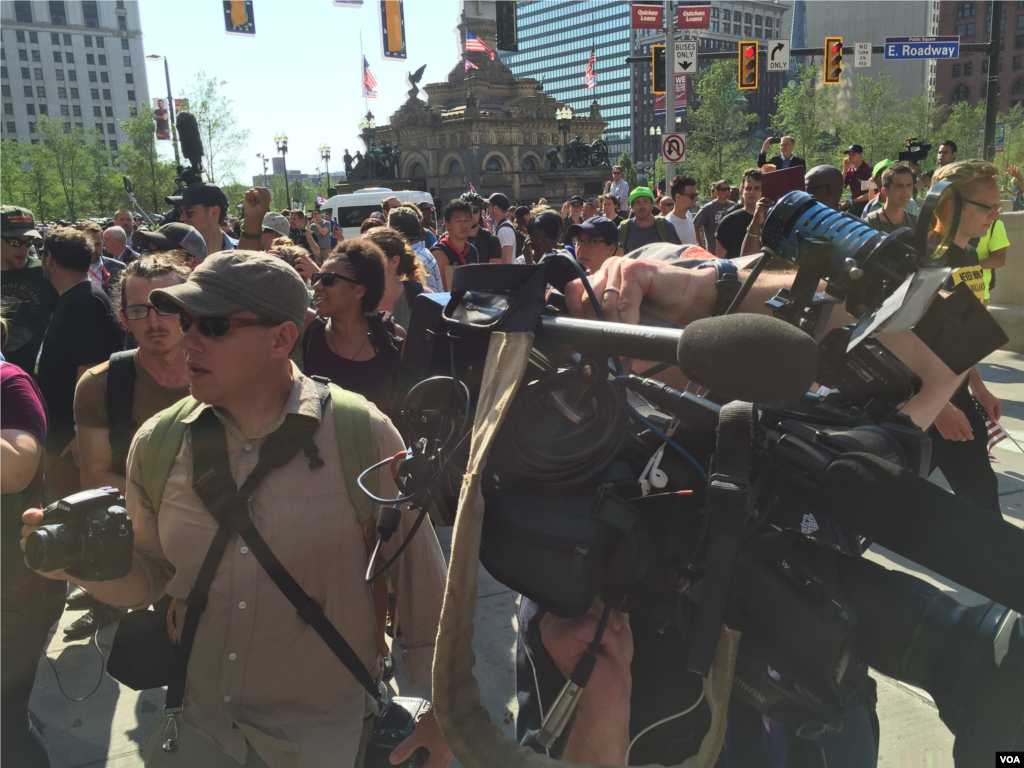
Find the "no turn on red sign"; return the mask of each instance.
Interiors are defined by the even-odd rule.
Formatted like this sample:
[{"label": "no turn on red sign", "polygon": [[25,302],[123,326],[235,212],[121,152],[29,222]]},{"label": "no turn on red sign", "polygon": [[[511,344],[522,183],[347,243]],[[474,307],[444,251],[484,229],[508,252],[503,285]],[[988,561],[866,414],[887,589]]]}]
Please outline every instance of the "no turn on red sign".
[{"label": "no turn on red sign", "polygon": [[678,163],[684,161],[686,152],[685,137],[683,134],[668,134],[663,136],[662,147],[662,157],[665,162]]}]

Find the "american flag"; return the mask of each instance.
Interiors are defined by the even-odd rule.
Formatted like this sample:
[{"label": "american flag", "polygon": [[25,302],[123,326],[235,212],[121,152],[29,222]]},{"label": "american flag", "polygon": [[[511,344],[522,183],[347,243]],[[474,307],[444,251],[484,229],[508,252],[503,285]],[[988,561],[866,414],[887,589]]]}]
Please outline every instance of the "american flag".
[{"label": "american flag", "polygon": [[1010,436],[1008,435],[998,422],[994,421],[986,417],[986,427],[988,439],[987,445],[989,461],[993,463],[999,463],[992,453],[992,449],[996,445]]},{"label": "american flag", "polygon": [[377,96],[375,89],[377,82],[371,71],[367,60],[364,55],[363,60],[362,89],[362,94],[363,98],[376,98]]},{"label": "american flag", "polygon": [[316,197],[316,202],[317,206],[322,206],[327,201],[322,197],[318,195]]},{"label": "american flag", "polygon": [[591,90],[595,88],[597,84],[596,71],[596,52],[594,48],[592,48],[585,70],[584,82],[586,90]]},{"label": "american flag", "polygon": [[466,68],[463,70],[467,73],[471,70],[476,70],[480,68],[472,62],[470,60],[466,59],[464,63]]},{"label": "american flag", "polygon": [[495,52],[476,36],[471,32],[467,30],[466,51],[480,52],[488,54],[493,61],[495,58]]}]

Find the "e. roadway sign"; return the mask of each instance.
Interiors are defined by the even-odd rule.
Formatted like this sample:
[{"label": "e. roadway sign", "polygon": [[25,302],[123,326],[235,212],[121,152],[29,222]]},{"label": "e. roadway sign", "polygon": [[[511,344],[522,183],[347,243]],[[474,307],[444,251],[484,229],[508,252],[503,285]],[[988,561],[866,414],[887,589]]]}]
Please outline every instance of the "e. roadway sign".
[{"label": "e. roadway sign", "polygon": [[930,37],[913,37],[885,38],[884,59],[957,59],[959,55],[959,36],[934,36]]}]

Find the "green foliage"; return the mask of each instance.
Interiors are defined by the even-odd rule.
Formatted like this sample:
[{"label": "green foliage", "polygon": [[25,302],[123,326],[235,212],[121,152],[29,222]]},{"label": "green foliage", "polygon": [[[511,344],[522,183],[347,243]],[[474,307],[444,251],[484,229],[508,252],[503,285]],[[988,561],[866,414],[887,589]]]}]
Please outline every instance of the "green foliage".
[{"label": "green foliage", "polygon": [[0,143],[0,203],[5,204],[20,205],[19,193],[24,193],[24,175],[22,171],[22,164],[24,160],[24,149],[15,140],[5,140]]},{"label": "green foliage", "polygon": [[37,123],[37,132],[46,151],[48,161],[56,172],[67,207],[69,218],[76,219],[80,211],[80,206],[89,195],[88,181],[94,174],[94,160],[84,136],[82,129],[76,127],[66,131],[67,124],[44,115],[39,115]]},{"label": "green foliage", "polygon": [[228,200],[228,215],[241,217],[241,209],[237,207],[242,204],[246,192],[250,189],[249,185],[237,183],[222,186],[222,190],[225,194]]},{"label": "green foliage", "polygon": [[[1009,113],[1000,116],[999,121],[1004,122],[1006,127],[1005,132],[1004,151],[995,155],[995,163],[1001,170],[1005,170],[1010,165],[1024,166],[1024,104],[1018,103]],[[1001,181],[1009,182],[1009,178],[1005,178]]]},{"label": "green foliage", "polygon": [[901,88],[893,88],[891,76],[882,75],[877,80],[865,75],[857,75],[856,80],[855,95],[856,105],[840,129],[842,135],[850,137],[850,142],[860,143],[864,148],[864,159],[872,164],[885,159],[896,160],[900,151],[904,148],[904,142],[909,130],[905,102],[898,98]]},{"label": "green foliage", "polygon": [[841,165],[840,144],[837,134],[837,113],[834,88],[825,87],[817,82],[818,68],[813,65],[801,65],[795,87],[781,89],[776,100],[776,110],[770,123],[776,137],[791,136],[796,140],[796,153],[804,157],[808,168],[823,164]]},{"label": "green foliage", "polygon": [[174,163],[161,160],[159,156],[152,110],[148,104],[143,104],[137,113],[127,120],[121,122],[121,127],[128,138],[122,148],[122,157],[127,175],[131,178],[133,189],[140,206],[152,213],[157,213],[168,207],[164,200],[165,196],[172,194],[176,187],[175,183],[176,169]]},{"label": "green foliage", "polygon": [[[982,101],[973,109],[966,101],[953,105],[948,118],[942,126],[933,144],[933,153],[937,151],[939,143],[944,140],[952,140],[958,145],[958,160],[982,156],[983,133],[985,120],[985,105]],[[1001,118],[996,122],[1004,122]]]},{"label": "green foliage", "polygon": [[698,189],[706,190],[717,180],[723,178],[738,180],[744,169],[752,166],[756,153],[752,155],[743,136],[757,119],[756,115],[747,113],[747,102],[737,87],[734,62],[719,59],[696,76],[694,89],[698,104],[689,114],[691,130],[688,136],[688,160],[685,167],[698,180]]},{"label": "green foliage", "polygon": [[638,183],[637,172],[631,156],[630,152],[626,151],[621,154],[616,164],[621,166],[623,170],[623,178],[629,186],[630,191],[636,187]]},{"label": "green foliage", "polygon": [[197,119],[204,148],[204,168],[208,181],[221,185],[237,180],[236,175],[241,163],[240,154],[249,137],[249,131],[238,127],[233,108],[234,101],[223,91],[228,82],[207,76],[202,70],[197,73],[194,84],[184,94],[189,100],[189,110]]},{"label": "green foliage", "polygon": [[663,157],[657,156],[652,167],[647,173],[648,186],[652,189],[656,188],[661,182],[665,181],[666,175],[666,169]]}]

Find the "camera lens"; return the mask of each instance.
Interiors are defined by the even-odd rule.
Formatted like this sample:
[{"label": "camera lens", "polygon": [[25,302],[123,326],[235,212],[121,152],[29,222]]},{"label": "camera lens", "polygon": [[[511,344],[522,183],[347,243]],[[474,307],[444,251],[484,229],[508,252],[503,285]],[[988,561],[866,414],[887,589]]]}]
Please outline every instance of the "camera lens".
[{"label": "camera lens", "polygon": [[49,572],[73,567],[82,560],[83,539],[63,524],[54,524],[41,527],[26,538],[25,556],[29,567],[36,571]]}]

